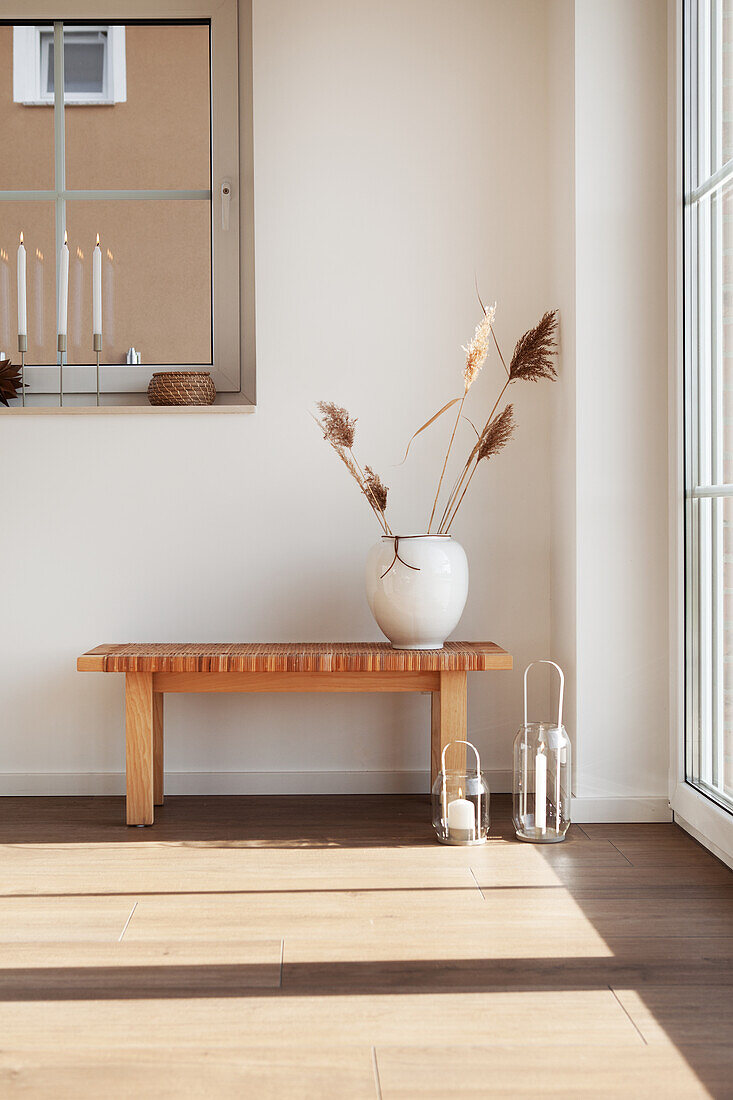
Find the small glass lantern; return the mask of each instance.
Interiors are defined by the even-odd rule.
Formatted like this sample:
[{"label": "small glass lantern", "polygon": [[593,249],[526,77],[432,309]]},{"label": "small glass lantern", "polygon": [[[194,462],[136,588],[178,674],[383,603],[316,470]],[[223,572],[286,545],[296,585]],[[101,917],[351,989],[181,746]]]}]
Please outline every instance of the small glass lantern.
[{"label": "small glass lantern", "polygon": [[[570,824],[571,764],[571,745],[562,721],[564,686],[564,675],[558,665],[551,661],[535,661],[528,666],[524,675],[524,724],[517,734],[514,744],[513,818],[517,839],[539,843],[556,843],[564,840]],[[530,668],[539,663],[551,664],[557,671],[560,679],[559,699],[557,723],[529,723],[527,719],[527,676]]]},{"label": "small glass lantern", "polygon": [[[467,741],[455,741],[445,746],[442,753],[441,768],[432,790],[432,806],[433,826],[439,843],[454,845],[473,845],[486,843],[489,826],[489,811],[490,791],[485,775],[481,770],[480,756],[474,745]],[[476,764],[475,771],[446,769],[446,752],[451,744],[464,744],[474,751]]]}]

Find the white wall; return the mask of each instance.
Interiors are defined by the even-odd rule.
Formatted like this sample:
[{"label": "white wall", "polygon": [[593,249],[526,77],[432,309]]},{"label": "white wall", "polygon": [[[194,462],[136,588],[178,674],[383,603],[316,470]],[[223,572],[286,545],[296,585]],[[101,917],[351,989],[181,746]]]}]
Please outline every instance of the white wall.
[{"label": "white wall", "polygon": [[[556,530],[553,539],[553,648],[575,664],[575,815],[582,820],[667,817],[669,639],[668,635],[667,356],[667,6],[665,0],[576,0],[573,31],[575,43],[574,194],[575,273],[571,292],[566,269],[557,288],[575,308],[575,336],[558,399],[557,440],[565,425],[572,437],[560,440],[553,484],[554,502],[568,521],[568,530]],[[556,18],[567,18],[567,5],[558,0]],[[576,613],[569,619],[565,611],[573,599]],[[574,513],[575,535],[568,534]]]},{"label": "white wall", "polygon": [[[499,298],[497,331],[505,349],[557,299],[552,276],[552,213],[549,206],[548,3],[536,0],[254,0],[255,196],[258,410],[254,417],[5,417],[0,435],[3,480],[0,574],[3,578],[1,647],[2,751],[0,790],[43,792],[122,789],[123,699],[119,678],[75,673],[76,655],[101,641],[378,638],[364,601],[362,573],[366,551],[378,533],[372,516],[307,415],[316,398],[334,398],[360,417],[358,454],[378,468],[392,488],[391,519],[396,531],[424,527],[446,427],[419,440],[406,467],[392,468],[413,429],[460,388],[461,350],[477,319],[474,272],[487,299]],[[428,703],[420,697],[172,697],[167,703],[167,765],[173,790],[422,789],[428,765]],[[519,426],[516,441],[479,479],[455,530],[471,560],[471,592],[460,634],[494,639],[514,653],[517,672],[473,677],[468,731],[505,787],[521,704],[521,671],[529,659],[547,654],[550,642],[550,388],[527,385],[513,393]],[[501,375],[493,358],[472,393],[473,411],[486,409]],[[632,364],[603,362],[607,390],[618,368],[629,381]],[[604,762],[586,755],[590,775]]]}]

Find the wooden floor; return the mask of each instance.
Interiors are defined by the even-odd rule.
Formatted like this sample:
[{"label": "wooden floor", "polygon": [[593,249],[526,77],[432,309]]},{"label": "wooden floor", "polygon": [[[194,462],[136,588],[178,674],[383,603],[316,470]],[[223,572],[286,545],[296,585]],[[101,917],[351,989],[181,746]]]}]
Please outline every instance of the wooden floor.
[{"label": "wooden floor", "polygon": [[170,798],[151,829],[127,829],[121,799],[5,799],[0,802],[0,1096],[127,1097],[377,1098],[516,1097],[733,1097],[733,874],[674,825],[574,825],[564,845],[540,847],[514,841],[507,798],[493,798],[491,839],[484,848],[445,848],[432,842],[426,797]]}]

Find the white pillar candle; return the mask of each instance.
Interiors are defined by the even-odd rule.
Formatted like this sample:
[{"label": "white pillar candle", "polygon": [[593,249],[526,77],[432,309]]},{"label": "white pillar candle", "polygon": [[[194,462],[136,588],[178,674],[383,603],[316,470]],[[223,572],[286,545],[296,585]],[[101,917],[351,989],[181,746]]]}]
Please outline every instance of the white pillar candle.
[{"label": "white pillar candle", "polygon": [[20,241],[17,254],[17,290],[18,312],[18,335],[27,335],[26,290],[26,252],[23,241],[23,234],[21,231],[20,236]]},{"label": "white pillar candle", "polygon": [[64,242],[61,250],[60,263],[60,276],[58,310],[58,324],[57,331],[59,335],[67,335],[68,296],[69,254],[67,236],[66,232]]},{"label": "white pillar candle", "polygon": [[464,798],[459,797],[448,804],[447,813],[448,836],[450,840],[463,841],[476,839],[476,819],[475,808],[472,802]]},{"label": "white pillar candle", "polygon": [[98,233],[96,243],[93,253],[93,334],[97,334],[101,335],[102,331],[102,257]]},{"label": "white pillar candle", "polygon": [[546,804],[547,782],[547,756],[540,750],[535,757],[535,825],[538,830],[545,831],[546,827]]}]

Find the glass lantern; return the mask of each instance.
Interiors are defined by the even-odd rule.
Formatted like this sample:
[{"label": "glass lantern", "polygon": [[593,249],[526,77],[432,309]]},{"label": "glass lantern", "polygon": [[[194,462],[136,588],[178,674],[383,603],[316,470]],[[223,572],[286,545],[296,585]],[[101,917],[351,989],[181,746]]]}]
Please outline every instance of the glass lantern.
[{"label": "glass lantern", "polygon": [[[570,824],[571,768],[571,745],[562,721],[564,675],[558,665],[551,661],[537,661],[530,664],[524,673],[524,723],[518,732],[514,743],[513,820],[517,839],[539,843],[556,843],[564,840]],[[560,679],[558,714],[557,723],[536,722],[530,723],[527,719],[527,676],[530,668],[539,663],[551,664],[557,671]]]},{"label": "glass lantern", "polygon": [[[489,826],[489,811],[490,791],[485,775],[482,771],[478,750],[469,741],[454,741],[444,747],[441,762],[441,768],[432,790],[432,808],[433,826],[439,843],[451,845],[473,845],[486,843]],[[475,771],[446,769],[446,752],[451,744],[463,744],[472,749],[475,755]]]}]

